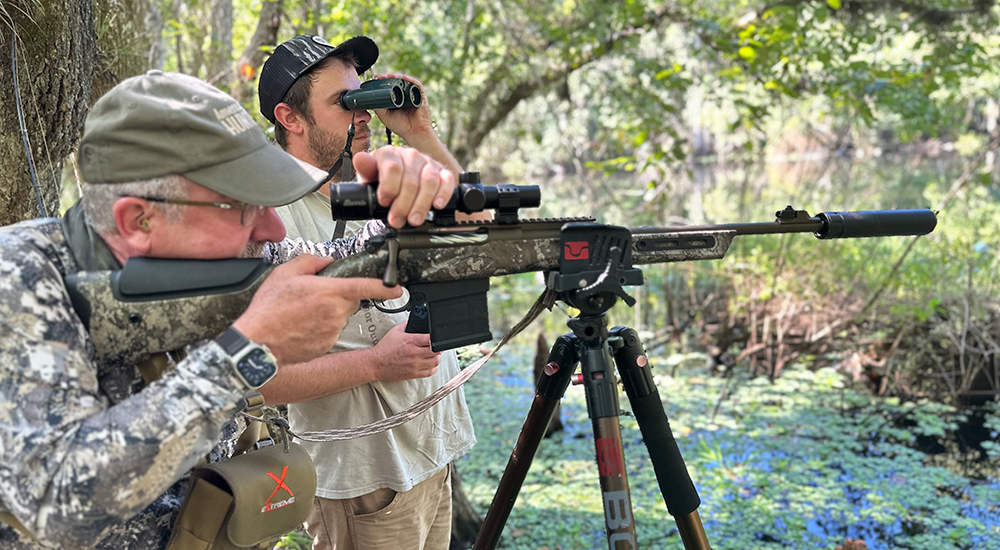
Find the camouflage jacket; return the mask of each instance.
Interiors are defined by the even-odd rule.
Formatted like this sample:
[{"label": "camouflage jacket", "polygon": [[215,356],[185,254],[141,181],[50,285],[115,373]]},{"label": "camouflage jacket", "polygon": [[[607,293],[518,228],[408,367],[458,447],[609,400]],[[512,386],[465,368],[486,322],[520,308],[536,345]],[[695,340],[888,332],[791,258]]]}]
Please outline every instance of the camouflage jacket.
[{"label": "camouflage jacket", "polygon": [[[40,219],[0,228],[0,456],[0,513],[12,514],[38,541],[30,541],[0,522],[0,548],[15,550],[94,547],[105,549],[157,550],[165,547],[183,496],[187,471],[209,453],[213,460],[229,457],[240,427],[232,422],[238,402],[247,389],[232,373],[223,350],[210,339],[187,346],[186,357],[158,381],[146,386],[135,367],[117,369],[93,363],[93,344],[73,309],[62,278],[82,270],[58,219]],[[290,241],[266,246],[265,257],[281,262],[303,252],[341,257],[360,248],[360,238],[339,242],[319,244]],[[366,234],[381,230],[375,225]]]},{"label": "camouflage jacket", "polygon": [[311,254],[322,257],[332,257],[336,259],[340,259],[352,254],[361,252],[369,239],[386,231],[386,227],[381,220],[372,220],[367,222],[352,236],[336,240],[319,243],[304,240],[299,238],[293,239],[286,239],[278,243],[268,243],[264,245],[261,255],[267,261],[277,264],[284,263],[301,254]]}]

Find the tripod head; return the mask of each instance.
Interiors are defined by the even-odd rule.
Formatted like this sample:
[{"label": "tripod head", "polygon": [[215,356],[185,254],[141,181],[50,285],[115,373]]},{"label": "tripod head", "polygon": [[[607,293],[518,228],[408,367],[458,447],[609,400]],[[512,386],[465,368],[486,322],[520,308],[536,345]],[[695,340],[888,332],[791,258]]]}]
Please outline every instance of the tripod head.
[{"label": "tripod head", "polygon": [[630,306],[635,305],[635,300],[621,288],[625,285],[641,285],[643,281],[642,271],[632,266],[632,233],[626,228],[589,222],[564,224],[560,234],[560,246],[559,269],[548,274],[547,285],[558,293],[556,298],[581,311],[582,316],[600,316],[607,312],[620,298]]}]

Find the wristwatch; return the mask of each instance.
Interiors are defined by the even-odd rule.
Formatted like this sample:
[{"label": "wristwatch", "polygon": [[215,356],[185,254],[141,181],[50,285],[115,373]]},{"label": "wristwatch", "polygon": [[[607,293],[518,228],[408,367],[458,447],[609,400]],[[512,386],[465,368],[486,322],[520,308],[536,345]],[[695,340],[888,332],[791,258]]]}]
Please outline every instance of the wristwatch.
[{"label": "wristwatch", "polygon": [[231,326],[219,336],[215,340],[225,351],[229,355],[232,367],[237,377],[252,389],[256,390],[274,377],[277,372],[277,360],[266,345],[256,343],[251,341],[236,329]]}]

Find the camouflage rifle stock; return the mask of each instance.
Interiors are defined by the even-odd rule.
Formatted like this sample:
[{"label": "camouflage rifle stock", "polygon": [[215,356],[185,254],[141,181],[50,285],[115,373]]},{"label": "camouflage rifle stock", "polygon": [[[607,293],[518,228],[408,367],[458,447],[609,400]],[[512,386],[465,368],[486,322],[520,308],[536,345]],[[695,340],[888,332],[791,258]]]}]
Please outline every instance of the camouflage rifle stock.
[{"label": "camouflage rifle stock", "polygon": [[177,350],[191,343],[218,335],[246,310],[255,292],[274,267],[259,259],[205,260],[174,260],[131,258],[120,271],[84,272],[67,276],[65,282],[75,310],[87,328],[95,347],[97,361],[102,364],[117,365],[137,364],[152,354]]},{"label": "camouflage rifle stock", "polygon": [[[566,285],[565,278],[581,286],[597,284],[601,270],[621,273],[617,284],[642,284],[641,273],[631,265],[724,258],[735,235],[810,232],[820,239],[927,234],[936,226],[936,214],[929,210],[823,213],[815,217],[789,207],[777,213],[775,222],[697,226],[624,228],[601,225],[588,218],[519,220],[508,202],[493,222],[456,222],[446,214],[434,223],[390,231],[369,241],[366,252],[336,261],[320,272],[321,276],[382,278],[386,285],[402,284],[411,292],[409,332],[430,332],[435,351],[491,340],[486,307],[489,277],[540,271],[549,273],[549,284]],[[151,354],[179,349],[193,342],[218,335],[240,316],[273,267],[261,260],[166,260],[133,258],[120,271],[76,274],[65,280],[75,308],[94,342],[98,361],[116,364],[139,362]],[[347,213],[337,207],[338,193],[334,193],[334,215],[346,219],[370,219],[379,207]],[[608,230],[624,232],[628,245],[608,250]],[[576,269],[571,266],[589,261],[598,271]],[[619,288],[611,294],[630,300]],[[472,207],[495,208],[490,201]]]}]

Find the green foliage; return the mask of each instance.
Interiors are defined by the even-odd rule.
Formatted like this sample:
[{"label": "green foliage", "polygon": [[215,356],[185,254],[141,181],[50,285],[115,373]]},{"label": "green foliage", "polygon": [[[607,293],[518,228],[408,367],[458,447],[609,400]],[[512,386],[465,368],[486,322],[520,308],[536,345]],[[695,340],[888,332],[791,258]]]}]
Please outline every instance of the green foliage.
[{"label": "green foliage", "polygon": [[[334,43],[357,34],[368,34],[378,41],[382,57],[372,72],[406,72],[422,79],[443,140],[464,165],[478,159],[479,170],[493,169],[490,178],[519,178],[548,164],[579,172],[645,174],[645,179],[670,180],[692,154],[760,155],[790,117],[802,117],[805,125],[858,130],[855,139],[871,137],[871,131],[890,129],[899,140],[908,141],[929,136],[954,137],[967,133],[971,118],[982,112],[984,100],[1000,92],[1000,74],[992,61],[1000,51],[997,22],[1000,12],[993,1],[977,2],[974,10],[950,0],[932,0],[920,6],[899,2],[878,4],[804,0],[774,3],[765,9],[748,3],[643,0],[608,2],[565,0],[488,2],[456,0],[434,2],[286,0],[279,41],[301,33],[320,33]],[[204,76],[213,37],[208,27],[210,3],[203,0],[159,1],[166,27],[167,68]],[[234,1],[233,43],[239,52],[253,33],[262,0]]]},{"label": "green foliage", "polygon": [[[915,374],[912,389],[929,395],[956,394],[968,388],[971,376],[950,386],[941,382],[946,365],[927,370],[960,348],[966,331],[975,330],[983,342],[971,356],[993,353],[991,322],[996,318],[997,262],[994,243],[999,242],[996,164],[974,170],[986,177],[954,194],[940,214],[936,231],[927,237],[819,241],[808,235],[745,236],[737,238],[724,261],[642,266],[647,284],[631,291],[640,301],[636,310],[620,306],[612,310],[612,322],[632,326],[656,343],[668,342],[687,351],[728,343],[705,327],[727,322],[747,332],[755,318],[760,332],[763,314],[777,315],[787,305],[786,323],[819,331],[835,316],[853,330],[863,319],[868,326],[853,334],[865,337],[884,327],[889,342],[904,329],[917,331],[903,336],[894,364]],[[922,162],[894,151],[873,159],[851,155],[814,162],[772,162],[765,165],[766,174],[753,175],[754,166],[720,169],[699,168],[692,181],[675,181],[662,202],[656,188],[637,189],[632,178],[598,178],[595,183],[573,179],[537,181],[543,188],[542,217],[596,215],[601,222],[633,226],[693,223],[762,222],[772,220],[775,212],[788,203],[815,214],[825,210],[865,210],[926,207],[943,203],[968,164],[964,158],[944,153]],[[495,279],[494,329],[510,327],[542,289],[540,279],[530,275]],[[837,347],[811,359],[813,365],[835,364],[846,357]],[[564,317],[558,313],[556,325],[546,320],[546,331],[563,331]],[[922,337],[929,332],[934,342],[955,340],[949,352]],[[744,350],[740,341],[735,348],[721,350],[733,358]],[[870,303],[863,318],[857,313]],[[897,390],[894,380],[888,389]]]},{"label": "green foliage", "polygon": [[[736,389],[715,409],[724,380],[700,377],[688,368],[680,378],[662,374],[669,358],[655,361],[657,385],[674,432],[703,502],[699,511],[714,549],[798,548],[828,549],[848,538],[864,538],[871,548],[1000,549],[1000,480],[978,482],[925,463],[925,456],[913,448],[916,437],[939,437],[955,431],[959,418],[950,407],[931,403],[900,403],[894,400],[879,401],[845,387],[840,374],[826,368],[815,372],[794,366],[774,383],[734,372]],[[571,387],[563,401],[563,421],[567,429],[542,443],[505,530],[500,548],[604,548],[603,514],[594,458],[594,442],[581,388]],[[458,463],[469,498],[485,512],[533,395],[528,356],[511,354],[506,364],[489,364],[465,387],[480,443]],[[623,416],[622,435],[640,544],[653,548],[682,548],[673,523],[663,507],[646,450],[633,418]]]},{"label": "green foliage", "polygon": [[953,9],[946,3],[911,10],[898,3],[900,11],[852,2],[847,10],[839,10],[840,5],[802,2],[778,5],[766,11],[745,13],[737,20],[729,20],[732,68],[724,72],[736,89],[769,91],[771,98],[753,92],[744,109],[751,122],[758,118],[756,108],[772,102],[775,94],[799,101],[811,96],[825,98],[826,112],[849,120],[859,118],[868,126],[887,115],[894,116],[894,129],[905,139],[919,135],[934,135],[951,126],[957,99],[964,81],[975,80],[992,71],[990,59],[995,53],[995,7],[991,16],[953,18],[948,21],[930,21],[932,8]]},{"label": "green foliage", "polygon": [[312,538],[303,530],[296,530],[285,535],[275,544],[275,549],[286,550],[310,550],[312,547]]}]

